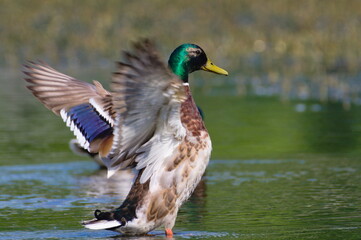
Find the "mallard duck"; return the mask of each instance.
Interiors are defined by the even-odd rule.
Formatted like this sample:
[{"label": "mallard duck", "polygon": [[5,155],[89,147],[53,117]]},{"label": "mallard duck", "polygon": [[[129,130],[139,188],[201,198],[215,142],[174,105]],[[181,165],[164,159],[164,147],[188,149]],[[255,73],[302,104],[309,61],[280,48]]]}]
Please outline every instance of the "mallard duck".
[{"label": "mallard duck", "polygon": [[108,169],[108,177],[112,176],[117,170],[129,167],[135,168],[138,173],[130,191],[121,206],[111,212],[94,211],[95,218],[82,223],[88,229],[107,229],[130,235],[143,235],[156,228],[164,226],[167,237],[173,235],[172,229],[180,206],[191,194],[203,175],[209,160],[211,151],[211,140],[190,91],[187,75],[198,70],[202,70],[228,76],[226,71],[213,64],[200,47],[194,44],[184,44],[178,47],[172,52],[167,65],[162,62],[152,42],[147,39],[134,44],[133,52],[124,52],[124,62],[119,62],[117,71],[113,74],[112,92],[106,91],[98,81],[93,84],[80,81],[59,72],[44,63],[31,63],[25,67],[26,80],[30,83],[28,87],[39,100],[55,113],[61,116],[77,137],[79,144],[89,152],[99,152],[102,160]]}]

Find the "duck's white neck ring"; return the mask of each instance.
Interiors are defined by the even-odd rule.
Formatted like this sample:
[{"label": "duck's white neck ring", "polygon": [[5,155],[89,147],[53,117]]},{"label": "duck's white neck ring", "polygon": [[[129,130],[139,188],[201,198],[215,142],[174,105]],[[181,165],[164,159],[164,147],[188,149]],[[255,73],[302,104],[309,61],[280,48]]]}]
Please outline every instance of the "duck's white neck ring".
[{"label": "duck's white neck ring", "polygon": [[183,85],[184,86],[189,86],[189,83],[188,82],[184,82]]}]

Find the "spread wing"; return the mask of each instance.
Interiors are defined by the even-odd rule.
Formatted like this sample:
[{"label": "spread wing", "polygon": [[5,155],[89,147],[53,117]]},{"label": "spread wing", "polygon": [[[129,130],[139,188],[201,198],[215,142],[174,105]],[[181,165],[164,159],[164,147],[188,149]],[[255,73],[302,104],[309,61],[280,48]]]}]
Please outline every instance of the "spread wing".
[{"label": "spread wing", "polygon": [[[113,94],[113,108],[116,113],[114,128],[114,136],[113,145],[109,155],[103,160],[108,168],[108,176],[111,176],[117,169],[136,164],[138,169],[143,168],[151,169],[160,162],[164,161],[172,150],[173,145],[177,145],[181,139],[185,136],[185,130],[180,121],[180,105],[187,98],[181,80],[169,70],[167,66],[161,61],[152,42],[145,40],[134,45],[134,53],[125,52],[125,61],[118,63],[118,70],[114,73],[112,86]],[[143,182],[149,178],[143,178]],[[150,176],[152,171],[147,174]]]},{"label": "spread wing", "polygon": [[24,68],[25,80],[30,84],[26,87],[30,89],[34,96],[40,100],[45,106],[56,114],[61,116],[76,137],[82,147],[91,152],[99,152],[99,145],[104,139],[110,137],[112,133],[113,118],[111,94],[103,88],[99,82],[94,81],[94,85],[86,82],[81,81],[57,71],[46,64],[41,62],[37,63],[33,62],[29,62]]},{"label": "spread wing", "polygon": [[111,102],[110,93],[104,89],[100,83],[95,81],[95,85],[86,82],[80,81],[70,76],[60,73],[45,63],[40,63],[30,62],[25,66],[24,73],[26,76],[25,80],[31,84],[26,87],[31,90],[34,96],[38,98],[46,107],[59,116],[61,109],[68,109],[74,106],[89,102],[90,99],[94,99],[99,104],[105,106]]}]

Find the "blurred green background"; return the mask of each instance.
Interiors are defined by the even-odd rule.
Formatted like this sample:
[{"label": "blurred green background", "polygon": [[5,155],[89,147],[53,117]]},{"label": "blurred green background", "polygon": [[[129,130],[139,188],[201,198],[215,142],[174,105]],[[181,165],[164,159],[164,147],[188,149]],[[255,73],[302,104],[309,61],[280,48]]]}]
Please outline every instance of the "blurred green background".
[{"label": "blurred green background", "polygon": [[18,69],[25,59],[41,59],[54,65],[68,67],[76,69],[80,66],[107,67],[120,57],[121,50],[129,48],[130,42],[141,37],[150,37],[156,40],[161,51],[166,57],[179,44],[187,42],[197,43],[204,48],[213,61],[227,68],[231,74],[226,83],[232,87],[232,93],[237,94],[277,95],[284,99],[295,98],[310,98],[325,101],[331,100],[340,101],[348,108],[352,102],[360,103],[360,87],[357,81],[360,77],[361,29],[361,4],[358,0],[335,1],[319,0],[308,0],[300,1],[284,0],[262,1],[258,0],[246,1],[144,1],[91,0],[83,1],[55,0],[51,1],[23,0],[14,1],[0,0],[0,66]]}]

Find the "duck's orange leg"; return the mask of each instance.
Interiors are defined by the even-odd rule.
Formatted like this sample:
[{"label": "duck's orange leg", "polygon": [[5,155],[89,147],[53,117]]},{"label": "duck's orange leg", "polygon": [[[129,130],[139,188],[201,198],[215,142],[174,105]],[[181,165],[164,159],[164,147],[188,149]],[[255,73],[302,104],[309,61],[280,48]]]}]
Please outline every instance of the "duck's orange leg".
[{"label": "duck's orange leg", "polygon": [[173,234],[172,229],[168,228],[166,228],[165,231],[166,237],[171,238],[169,237],[173,237]]}]

